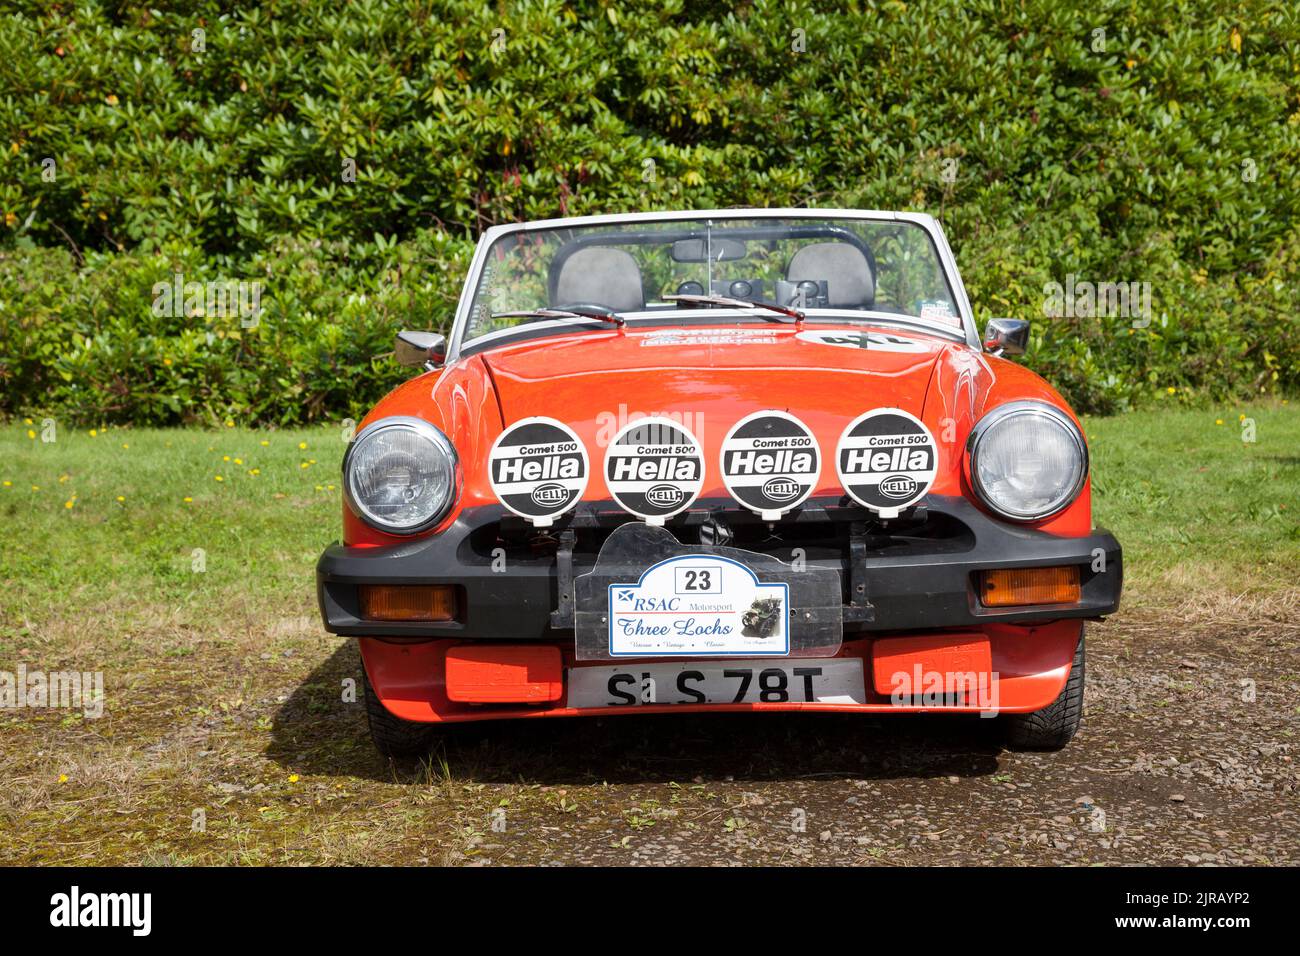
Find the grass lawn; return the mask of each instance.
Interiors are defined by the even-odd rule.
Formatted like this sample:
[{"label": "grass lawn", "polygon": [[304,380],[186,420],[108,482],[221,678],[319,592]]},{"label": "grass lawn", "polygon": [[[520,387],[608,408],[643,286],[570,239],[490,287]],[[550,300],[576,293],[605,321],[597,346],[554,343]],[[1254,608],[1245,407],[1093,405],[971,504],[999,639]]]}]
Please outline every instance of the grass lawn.
[{"label": "grass lawn", "polygon": [[[86,719],[78,710],[0,710],[0,862],[431,862],[474,855],[490,808],[500,803],[564,815],[564,791],[520,780],[494,791],[446,760],[420,765],[420,784],[371,755],[360,705],[343,700],[346,683],[360,675],[351,642],[323,634],[314,603],[314,563],[322,547],[339,535],[341,430],[60,430],[54,443],[40,441],[41,423],[0,424],[0,506],[9,532],[0,548],[0,669],[104,671],[107,705],[102,719]],[[1121,616],[1171,629],[1193,622],[1293,622],[1300,611],[1300,406],[1277,405],[1156,411],[1085,422],[1092,453],[1096,523],[1113,531],[1125,548],[1126,594]],[[708,808],[708,788],[685,788],[682,803]],[[1255,441],[1241,440],[1252,423]]]}]

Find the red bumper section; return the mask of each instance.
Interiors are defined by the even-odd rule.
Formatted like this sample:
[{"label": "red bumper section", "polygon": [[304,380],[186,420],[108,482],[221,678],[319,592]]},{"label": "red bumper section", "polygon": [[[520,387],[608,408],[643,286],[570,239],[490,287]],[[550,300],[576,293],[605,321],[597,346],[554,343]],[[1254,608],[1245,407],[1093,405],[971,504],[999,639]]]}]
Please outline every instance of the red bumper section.
[{"label": "red bumper section", "polygon": [[[712,711],[865,713],[988,712],[991,699],[999,712],[1018,713],[1038,710],[1054,702],[1066,683],[1083,623],[1077,620],[1029,626],[988,625],[980,630],[844,640],[837,657],[862,659],[867,702],[863,703],[769,703],[647,704],[607,707],[571,707],[567,705],[565,671],[586,664],[639,663],[632,661],[575,662],[572,647],[557,644],[467,644],[448,639],[417,643],[390,642],[380,638],[359,639],[365,669],[379,699],[394,716],[414,722],[452,722],[476,720]],[[927,674],[975,674],[983,688],[994,688],[991,698],[959,690],[935,706],[933,697],[894,696],[900,674],[907,675],[910,692],[923,693]]]}]

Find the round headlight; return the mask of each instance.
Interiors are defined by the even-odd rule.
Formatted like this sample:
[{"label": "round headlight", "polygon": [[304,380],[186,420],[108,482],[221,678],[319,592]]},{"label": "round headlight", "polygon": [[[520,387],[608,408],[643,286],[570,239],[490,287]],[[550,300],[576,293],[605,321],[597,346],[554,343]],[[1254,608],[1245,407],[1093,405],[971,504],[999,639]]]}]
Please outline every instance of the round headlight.
[{"label": "round headlight", "polygon": [[396,534],[414,534],[434,526],[446,515],[454,502],[458,484],[458,462],[454,448],[443,433],[426,421],[408,417],[389,417],[369,425],[354,438],[344,458],[344,490],[349,505],[358,516],[377,529]]},{"label": "round headlight", "polygon": [[972,430],[968,444],[971,482],[980,499],[997,514],[1013,520],[1026,521],[1038,520],[1059,512],[1072,502],[1080,491],[1087,476],[1088,466],[1086,445],[1078,429],[1068,417],[1050,405],[1033,401],[1020,401],[1006,404],[985,415]]}]

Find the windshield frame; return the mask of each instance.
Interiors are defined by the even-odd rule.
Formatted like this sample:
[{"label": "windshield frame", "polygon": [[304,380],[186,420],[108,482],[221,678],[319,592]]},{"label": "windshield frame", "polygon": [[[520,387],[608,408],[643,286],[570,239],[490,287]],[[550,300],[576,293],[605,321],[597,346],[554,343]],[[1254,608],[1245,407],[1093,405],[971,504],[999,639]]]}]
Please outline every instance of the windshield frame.
[{"label": "windshield frame", "polygon": [[[463,346],[477,353],[497,342],[505,343],[563,331],[608,330],[608,325],[595,321],[588,322],[564,321],[529,323],[529,335],[517,328],[487,333],[465,342],[472,303],[490,249],[500,238],[514,233],[589,226],[630,225],[651,222],[784,218],[822,220],[901,221],[913,223],[924,230],[932,243],[953,298],[961,324],[960,328],[911,316],[864,310],[821,309],[808,310],[805,323],[869,324],[899,327],[963,341],[976,350],[982,347],[970,304],[951,250],[939,222],[927,214],[865,210],[804,208],[738,209],[611,214],[503,224],[489,228],[479,239],[459,300],[448,345],[447,365],[459,359]],[[672,321],[664,321],[668,313],[655,313],[657,321],[646,318],[631,318],[626,328],[646,328],[698,324],[701,319],[722,324],[742,320],[771,320],[772,315],[759,316],[756,309],[709,307],[698,309],[685,309],[672,313]]]}]

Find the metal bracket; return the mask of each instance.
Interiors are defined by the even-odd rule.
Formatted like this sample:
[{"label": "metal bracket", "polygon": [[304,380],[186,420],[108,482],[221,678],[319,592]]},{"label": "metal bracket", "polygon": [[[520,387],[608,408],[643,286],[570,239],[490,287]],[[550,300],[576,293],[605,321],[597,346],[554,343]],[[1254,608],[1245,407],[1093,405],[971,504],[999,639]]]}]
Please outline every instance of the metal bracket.
[{"label": "metal bracket", "polygon": [[866,522],[851,522],[849,532],[849,605],[844,608],[844,621],[874,622],[874,608],[869,599],[866,562],[867,542]]},{"label": "metal bracket", "polygon": [[550,614],[551,627],[559,629],[570,629],[575,626],[574,615],[574,592],[573,551],[576,541],[576,536],[573,530],[566,528],[559,535],[556,556],[557,580],[557,608]]}]

